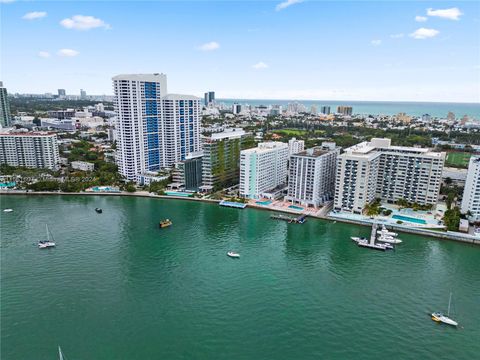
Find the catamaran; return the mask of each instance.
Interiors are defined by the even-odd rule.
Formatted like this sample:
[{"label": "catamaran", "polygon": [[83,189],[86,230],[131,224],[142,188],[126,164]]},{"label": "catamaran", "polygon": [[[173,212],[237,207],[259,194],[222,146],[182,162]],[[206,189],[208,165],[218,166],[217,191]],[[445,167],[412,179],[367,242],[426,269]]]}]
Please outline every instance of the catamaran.
[{"label": "catamaran", "polygon": [[47,240],[40,240],[38,243],[38,247],[41,249],[53,247],[56,245],[52,236],[52,240],[50,240],[50,236],[51,236],[50,232],[48,228],[48,226],[46,223]]},{"label": "catamaran", "polygon": [[449,317],[450,310],[451,304],[452,293],[450,293],[447,315],[442,314],[444,313],[436,312],[432,313],[431,316],[433,321],[444,323],[453,326],[458,326],[458,323]]}]

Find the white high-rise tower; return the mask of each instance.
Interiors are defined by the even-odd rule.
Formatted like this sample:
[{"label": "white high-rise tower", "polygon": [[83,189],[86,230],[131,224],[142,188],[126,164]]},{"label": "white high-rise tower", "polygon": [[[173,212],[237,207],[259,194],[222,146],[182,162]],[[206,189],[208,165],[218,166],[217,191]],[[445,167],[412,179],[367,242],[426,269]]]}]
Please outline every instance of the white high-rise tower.
[{"label": "white high-rise tower", "polygon": [[467,177],[463,195],[463,199],[461,205],[461,210],[464,214],[469,212],[469,217],[468,217],[471,222],[476,222],[480,221],[480,156],[473,155],[470,159]]}]

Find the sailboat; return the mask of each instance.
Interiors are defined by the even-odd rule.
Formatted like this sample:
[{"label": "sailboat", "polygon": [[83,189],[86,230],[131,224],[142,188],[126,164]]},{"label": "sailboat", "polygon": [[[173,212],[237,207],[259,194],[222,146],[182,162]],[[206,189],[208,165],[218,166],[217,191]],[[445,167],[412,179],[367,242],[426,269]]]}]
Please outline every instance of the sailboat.
[{"label": "sailboat", "polygon": [[59,360],[65,360],[65,358],[62,351],[60,346],[58,346],[59,358]]},{"label": "sailboat", "polygon": [[434,321],[439,322],[454,326],[458,326],[458,323],[449,317],[450,310],[451,304],[452,293],[450,293],[447,315],[443,315],[445,314],[439,312],[435,312],[431,314],[433,322]]},{"label": "sailboat", "polygon": [[52,240],[50,240],[50,235],[51,235],[47,225],[46,223],[47,240],[40,240],[38,243],[38,247],[41,249],[53,247],[56,245],[52,236]]}]

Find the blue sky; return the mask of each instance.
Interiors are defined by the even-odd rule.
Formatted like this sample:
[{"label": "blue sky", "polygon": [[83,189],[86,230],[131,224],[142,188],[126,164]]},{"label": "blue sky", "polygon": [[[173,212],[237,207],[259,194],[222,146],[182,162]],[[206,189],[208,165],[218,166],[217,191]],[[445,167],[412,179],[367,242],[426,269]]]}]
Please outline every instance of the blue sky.
[{"label": "blue sky", "polygon": [[22,1],[0,0],[1,22],[0,78],[10,92],[45,93],[65,88],[69,94],[78,94],[81,87],[89,94],[111,94],[111,77],[117,74],[161,72],[168,74],[168,91],[199,95],[208,90],[214,90],[219,98],[307,99],[342,100],[391,100],[480,102],[480,4],[475,1],[406,1],[402,2],[338,1],[218,1],[214,2],[192,1],[96,1]]}]

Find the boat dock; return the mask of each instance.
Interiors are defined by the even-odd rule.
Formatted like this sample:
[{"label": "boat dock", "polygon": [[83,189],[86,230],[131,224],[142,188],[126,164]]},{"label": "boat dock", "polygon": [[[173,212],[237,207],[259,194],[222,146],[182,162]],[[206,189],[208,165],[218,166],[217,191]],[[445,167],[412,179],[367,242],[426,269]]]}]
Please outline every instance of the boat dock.
[{"label": "boat dock", "polygon": [[369,241],[358,241],[357,244],[358,246],[363,247],[369,248],[382,251],[386,251],[386,249],[387,249],[385,245],[375,243],[376,239],[377,224],[375,222],[372,227],[372,229],[371,236]]},{"label": "boat dock", "polygon": [[219,204],[220,206],[224,206],[229,207],[243,209],[247,206],[247,204],[243,203],[227,201],[226,200],[222,200]]},{"label": "boat dock", "polygon": [[298,217],[287,216],[282,214],[273,214],[269,217],[272,219],[277,220],[281,220],[286,221],[290,223],[294,223],[303,224],[306,220],[307,215],[302,215]]}]

